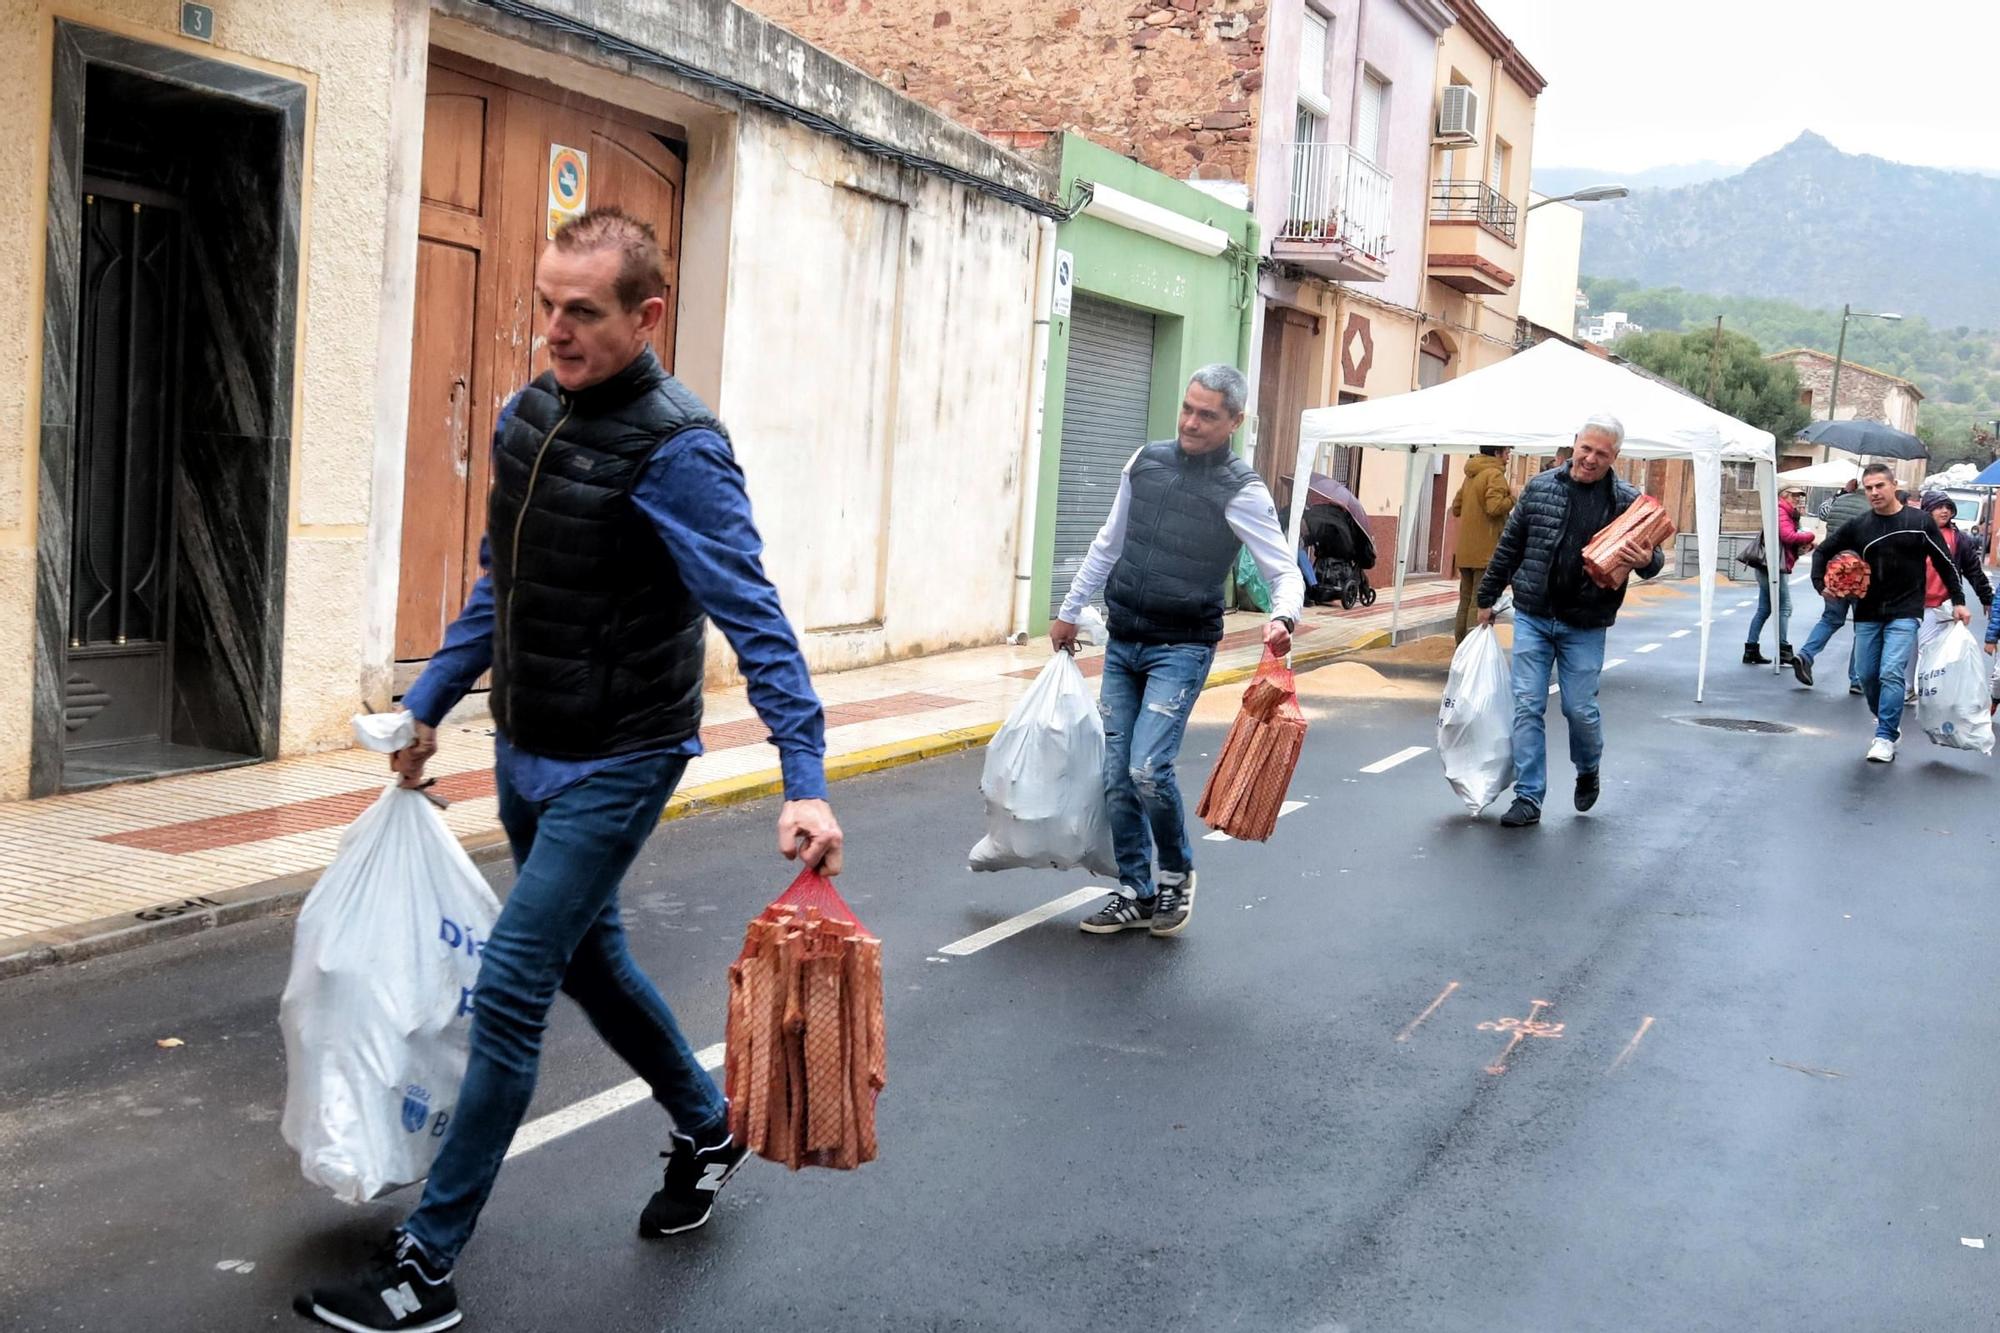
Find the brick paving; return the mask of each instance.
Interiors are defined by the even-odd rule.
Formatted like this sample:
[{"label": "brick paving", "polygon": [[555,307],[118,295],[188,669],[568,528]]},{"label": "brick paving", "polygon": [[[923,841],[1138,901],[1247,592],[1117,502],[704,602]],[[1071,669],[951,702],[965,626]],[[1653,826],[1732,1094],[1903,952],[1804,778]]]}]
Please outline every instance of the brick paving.
[{"label": "brick paving", "polygon": [[[384,756],[351,748],[231,770],[113,786],[39,800],[0,804],[0,956],[33,944],[47,932],[118,928],[178,903],[317,871],[329,863],[344,827],[378,796],[387,781]],[[999,722],[1047,659],[1045,643],[974,649],[823,676],[815,681],[826,707],[829,759]],[[709,693],[703,755],[691,763],[681,794],[694,801],[705,791],[777,774],[776,755],[741,686]],[[445,821],[461,839],[486,841],[498,833],[489,723],[468,720],[441,728],[439,756],[431,765],[440,793],[452,802]],[[1315,654],[1350,646],[1387,629],[1393,609],[1386,589],[1376,607],[1350,612],[1314,607],[1299,627],[1304,650]],[[1233,614],[1215,663],[1218,671],[1254,665],[1260,655],[1261,617]],[[1453,605],[1456,585],[1417,582],[1408,588],[1405,621],[1419,624]],[[1101,673],[1101,651],[1081,659],[1087,675]]]}]

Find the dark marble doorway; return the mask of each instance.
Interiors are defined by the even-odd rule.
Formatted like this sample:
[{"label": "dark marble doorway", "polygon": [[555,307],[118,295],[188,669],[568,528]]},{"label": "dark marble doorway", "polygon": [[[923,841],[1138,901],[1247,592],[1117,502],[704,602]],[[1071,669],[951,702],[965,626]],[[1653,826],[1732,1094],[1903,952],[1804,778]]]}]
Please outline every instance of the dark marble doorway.
[{"label": "dark marble doorway", "polygon": [[[37,794],[276,757],[285,544],[287,529],[304,90],[302,84],[59,20],[55,41],[44,336],[32,793]],[[115,289],[134,282],[141,248],[154,278],[169,272],[177,292],[135,320]],[[104,227],[105,208],[158,215],[161,224],[140,229]]]}]

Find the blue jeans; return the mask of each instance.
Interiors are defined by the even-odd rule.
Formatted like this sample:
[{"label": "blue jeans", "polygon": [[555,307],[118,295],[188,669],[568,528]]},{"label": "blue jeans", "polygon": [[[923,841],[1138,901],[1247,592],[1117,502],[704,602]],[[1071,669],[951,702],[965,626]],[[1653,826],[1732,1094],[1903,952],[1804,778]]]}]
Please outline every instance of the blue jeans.
[{"label": "blue jeans", "polygon": [[1160,871],[1182,876],[1192,869],[1192,851],[1186,832],[1183,805],[1174,765],[1189,716],[1205,682],[1215,654],[1214,645],[1197,643],[1145,644],[1113,639],[1108,646],[1100,690],[1100,708],[1106,732],[1105,777],[1108,816],[1122,891],[1127,897],[1153,898],[1153,859],[1156,845]]},{"label": "blue jeans", "polygon": [[[1759,645],[1761,633],[1772,612],[1771,591],[1772,576],[1767,572],[1759,580],[1759,604],[1748,625],[1745,648]],[[1778,641],[1781,648],[1789,645],[1789,625],[1792,612],[1789,578],[1781,572],[1777,577],[1779,592],[1779,613]]]},{"label": "blue jeans", "polygon": [[1855,662],[1867,704],[1877,719],[1876,737],[1893,741],[1899,738],[1901,720],[1905,704],[1907,674],[1919,631],[1920,621],[1914,617],[1883,622],[1855,622]]},{"label": "blue jeans", "polygon": [[663,999],[630,956],[617,902],[620,881],[647,839],[688,762],[683,756],[638,759],[598,771],[545,801],[530,802],[515,792],[499,769],[499,811],[519,873],[481,957],[470,1031],[470,1057],[455,1111],[417,1209],[404,1226],[436,1264],[451,1268],[470,1235],[534,1091],[543,1032],[558,987],[580,1005],[596,1031],[647,1084],[681,1131],[701,1141],[717,1135],[726,1120],[726,1104],[708,1074],[700,1067]]},{"label": "blue jeans", "polygon": [[[1824,597],[1824,607],[1821,617],[1796,655],[1805,660],[1809,668],[1834,634],[1846,621],[1853,603],[1848,599]],[[1856,655],[1851,651],[1848,669],[1850,686],[1859,686],[1861,682],[1857,667]]]},{"label": "blue jeans", "polygon": [[1511,683],[1514,696],[1513,753],[1515,768],[1514,794],[1540,809],[1547,789],[1545,718],[1552,666],[1559,682],[1562,711],[1569,727],[1570,756],[1578,774],[1596,772],[1604,749],[1597,693],[1604,660],[1606,630],[1573,628],[1556,619],[1528,615],[1516,610]]}]

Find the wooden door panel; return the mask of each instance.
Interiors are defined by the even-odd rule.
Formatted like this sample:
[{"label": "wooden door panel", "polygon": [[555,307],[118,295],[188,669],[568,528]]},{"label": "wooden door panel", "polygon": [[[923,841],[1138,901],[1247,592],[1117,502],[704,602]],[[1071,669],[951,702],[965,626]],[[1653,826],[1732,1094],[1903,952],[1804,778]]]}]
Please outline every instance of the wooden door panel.
[{"label": "wooden door panel", "polygon": [[396,651],[398,659],[428,657],[442,641],[444,631],[462,604],[466,553],[466,497],[472,441],[474,327],[480,258],[475,252],[427,239],[419,242],[411,390],[406,452]]},{"label": "wooden door panel", "polygon": [[484,145],[489,96],[479,90],[432,86],[427,96],[420,194],[423,201],[474,214],[480,214],[484,188],[484,154],[476,149]]}]

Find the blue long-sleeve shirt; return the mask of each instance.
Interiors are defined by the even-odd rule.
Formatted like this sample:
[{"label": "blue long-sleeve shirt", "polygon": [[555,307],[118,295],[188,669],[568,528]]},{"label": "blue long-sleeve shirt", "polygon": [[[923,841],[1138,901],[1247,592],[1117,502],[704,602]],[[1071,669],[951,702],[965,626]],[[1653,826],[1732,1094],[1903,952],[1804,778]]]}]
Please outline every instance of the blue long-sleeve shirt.
[{"label": "blue long-sleeve shirt", "polygon": [[[630,500],[649,518],[695,601],[730,641],[746,679],[749,699],[778,747],[787,800],[825,799],[824,716],[796,638],[761,563],[762,545],[741,479],[725,441],[713,431],[693,430],[680,434],[648,460],[635,481]],[[434,727],[492,665],[495,610],[490,572],[482,574],[438,651],[403,698],[404,706],[419,720]],[[702,749],[698,736],[660,750],[583,760],[559,760],[524,752],[496,733],[495,760],[513,788],[528,800],[545,800],[602,768],[660,754],[699,755]],[[489,547],[481,541],[481,569],[490,568]]]}]

